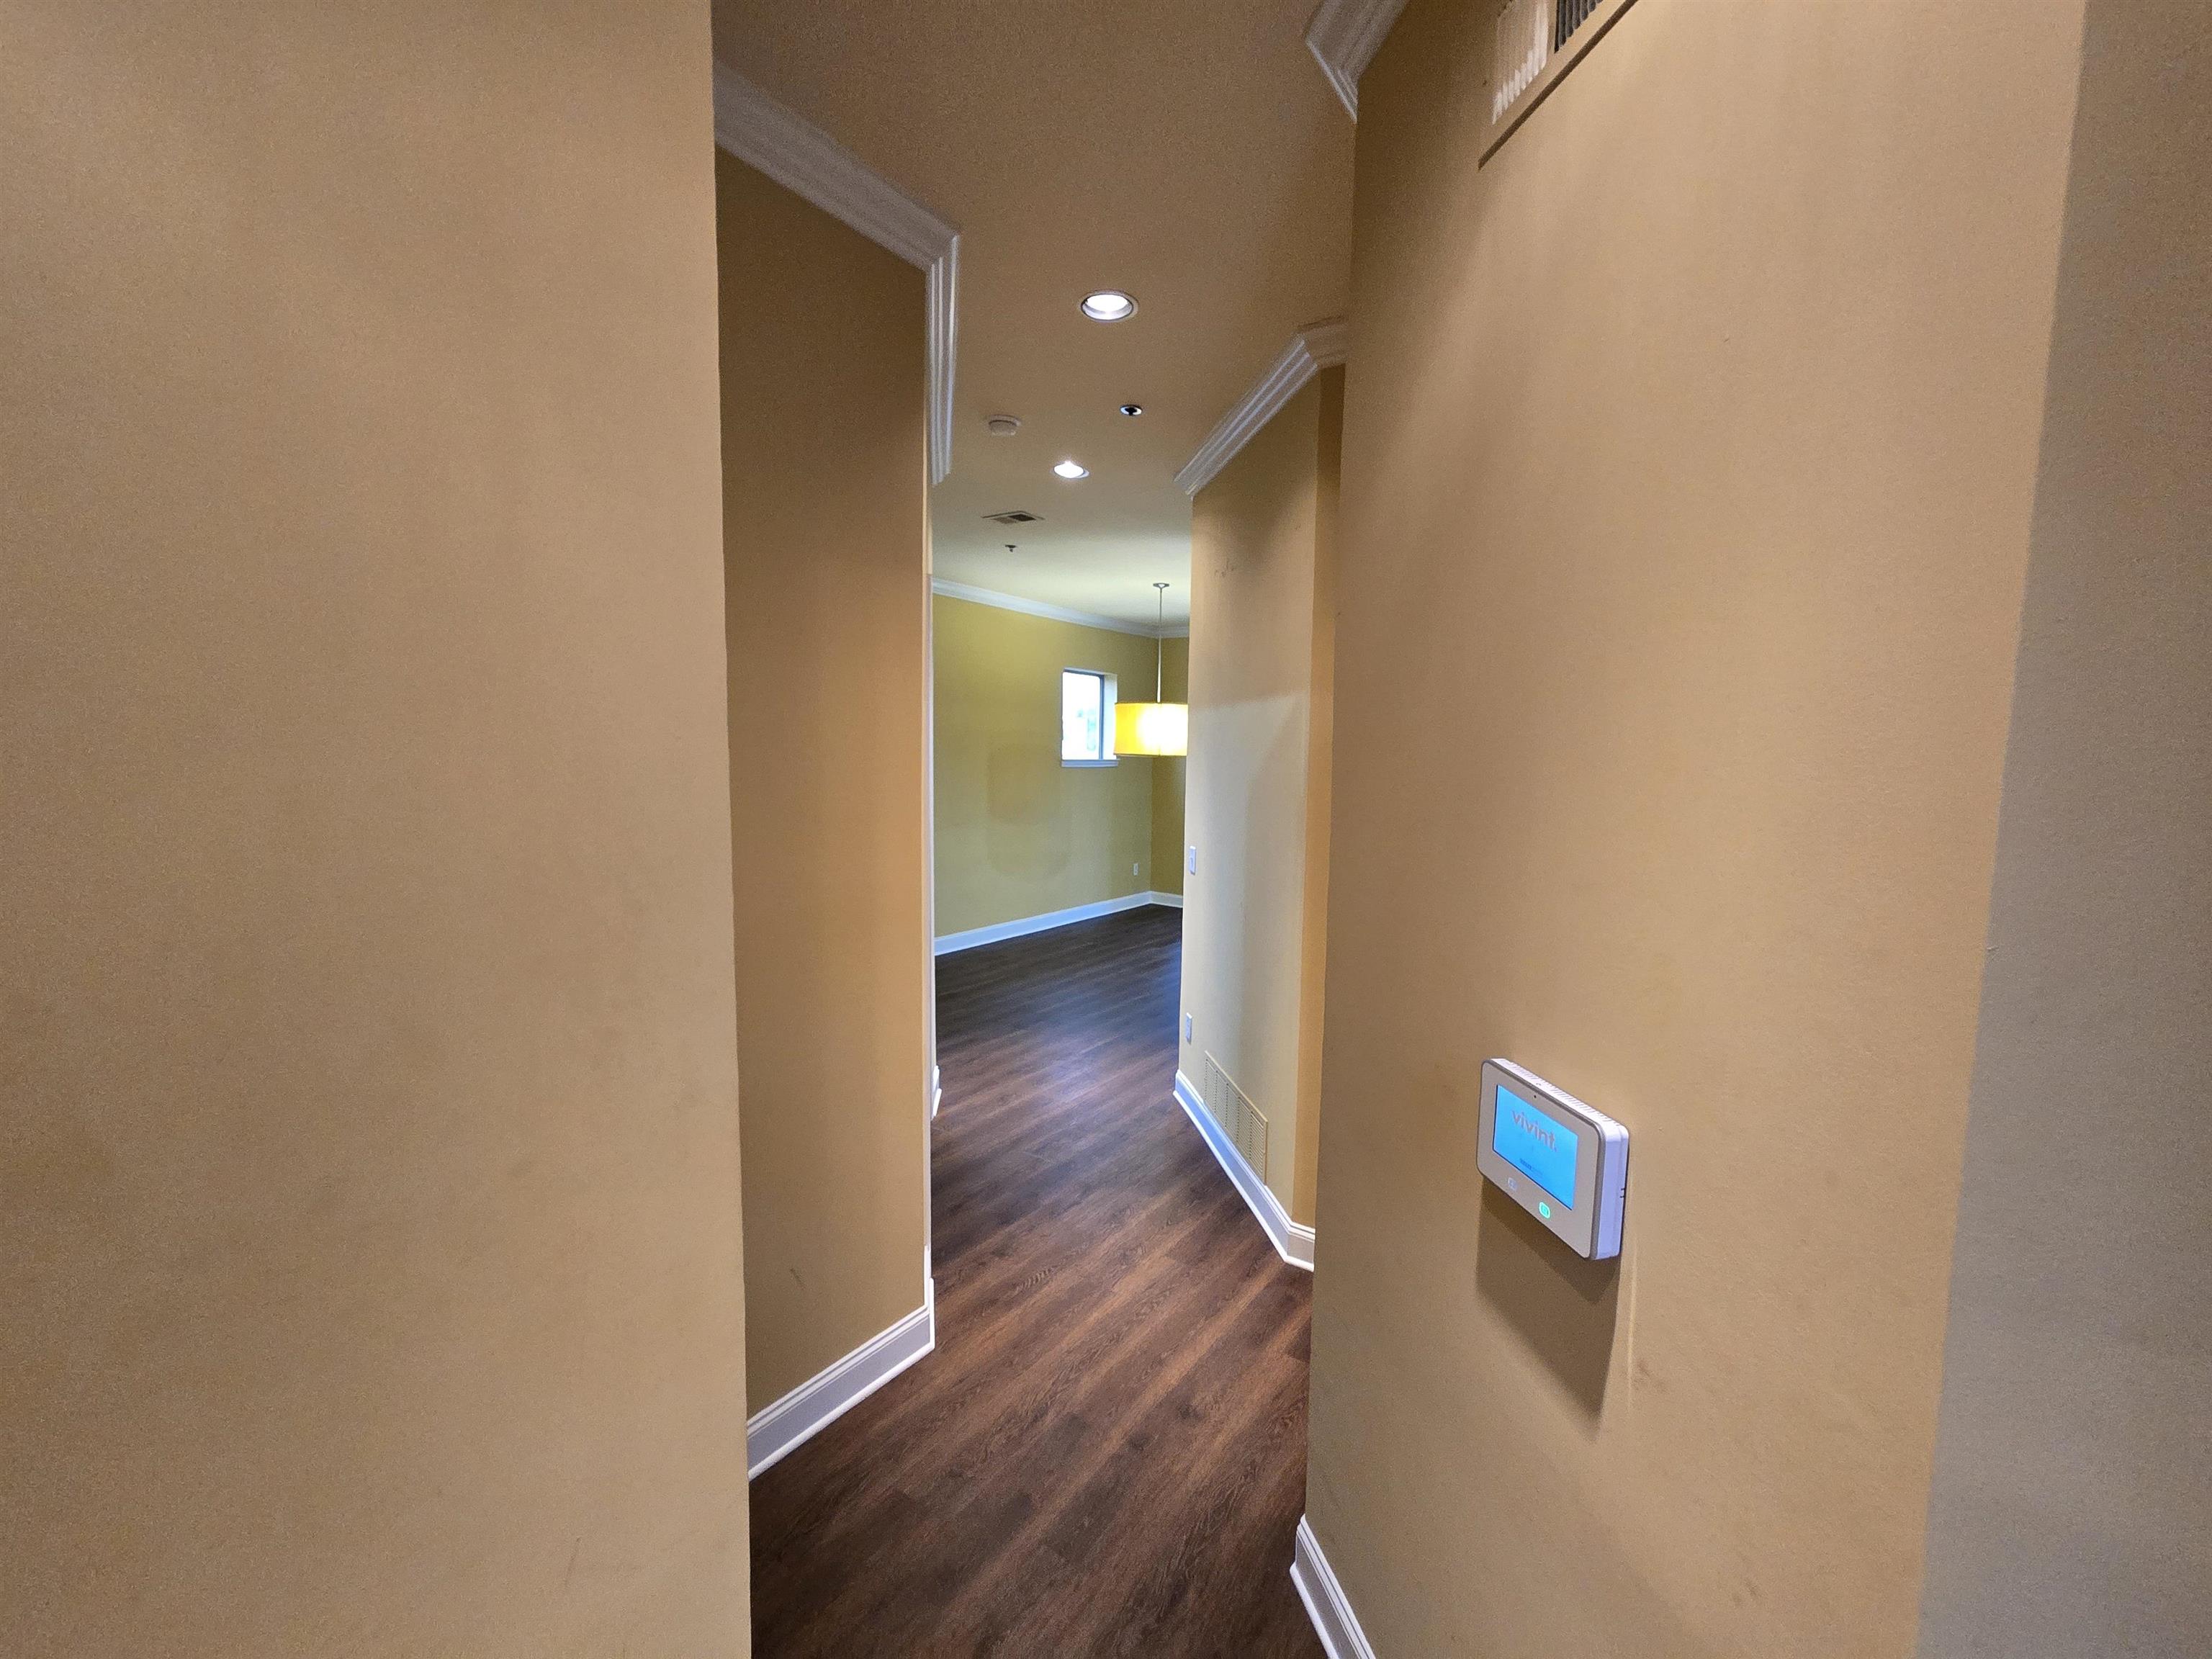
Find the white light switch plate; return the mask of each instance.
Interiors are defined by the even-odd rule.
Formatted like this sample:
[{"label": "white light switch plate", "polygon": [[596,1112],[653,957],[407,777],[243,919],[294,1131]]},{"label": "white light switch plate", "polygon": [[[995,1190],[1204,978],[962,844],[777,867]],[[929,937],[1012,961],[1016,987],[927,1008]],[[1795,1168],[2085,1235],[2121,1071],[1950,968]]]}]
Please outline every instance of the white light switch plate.
[{"label": "white light switch plate", "polygon": [[1187,847],[1187,872],[1195,873],[1197,867],[1197,849],[1194,844]]}]

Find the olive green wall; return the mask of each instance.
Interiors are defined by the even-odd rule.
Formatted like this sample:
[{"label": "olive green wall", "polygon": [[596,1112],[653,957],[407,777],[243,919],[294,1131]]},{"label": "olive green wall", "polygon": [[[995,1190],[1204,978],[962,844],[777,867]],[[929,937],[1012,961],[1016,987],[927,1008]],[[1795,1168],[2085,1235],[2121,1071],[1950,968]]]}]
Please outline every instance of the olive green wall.
[{"label": "olive green wall", "polygon": [[704,4],[26,3],[0,15],[0,1650],[15,1659],[740,1656],[748,1650],[744,1349],[721,551],[708,21]]},{"label": "olive green wall", "polygon": [[925,1304],[931,981],[925,805],[927,575],[927,572],[925,275],[742,162],[718,152],[724,501],[739,1046],[743,1055],[749,1408],[757,1413]]},{"label": "olive green wall", "polygon": [[[1361,85],[1336,649],[1336,738],[1308,1498],[1313,1527],[1382,1655],[1901,1659],[1913,1652],[1950,1267],[2081,40],[2078,3],[1987,9],[1929,3],[1753,5],[1637,0],[1486,164],[1492,10],[1453,0],[1412,0]],[[1586,1263],[1480,1180],[1474,1139],[1481,1060],[1510,1056],[1626,1121],[1634,1136],[1622,1257]]]},{"label": "olive green wall", "polygon": [[1154,760],[1126,758],[1113,767],[1066,767],[1060,760],[1060,673],[1068,666],[1113,672],[1123,694],[1149,697],[1155,680],[1155,640],[1046,618],[939,594],[933,599],[936,933],[946,935],[1151,890],[1154,840],[1152,812]]}]

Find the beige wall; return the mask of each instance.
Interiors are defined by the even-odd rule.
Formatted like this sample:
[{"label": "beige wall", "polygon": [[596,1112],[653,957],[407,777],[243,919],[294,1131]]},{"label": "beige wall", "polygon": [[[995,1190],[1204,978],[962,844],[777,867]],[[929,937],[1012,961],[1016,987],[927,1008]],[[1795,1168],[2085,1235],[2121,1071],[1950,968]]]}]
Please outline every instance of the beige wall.
[{"label": "beige wall", "polygon": [[[1353,331],[1346,402],[1320,1213],[1308,1506],[1380,1653],[1892,1657],[1912,1651],[1951,1244],[2052,300],[2081,14],[2063,3],[2009,9],[2001,31],[1976,7],[1637,3],[1486,166],[1488,14],[1449,0],[1413,0],[1361,87]],[[1482,1187],[1474,1139],[1480,1060],[1507,1054],[1624,1119],[1635,1134],[1623,1257],[1586,1264]]]},{"label": "beige wall", "polygon": [[1294,397],[1194,501],[1190,750],[1186,838],[1198,848],[1198,868],[1187,890],[1182,1005],[1194,1023],[1178,1054],[1181,1071],[1203,1097],[1210,1054],[1270,1122],[1264,1179],[1296,1222],[1313,1223],[1317,1119],[1321,975],[1327,876],[1329,618],[1335,483],[1345,374],[1332,368]]},{"label": "beige wall", "polygon": [[724,491],[739,1047],[743,1056],[749,1403],[756,1413],[923,1304],[930,1042],[924,762],[927,608],[924,275],[747,166],[718,152]]},{"label": "beige wall", "polygon": [[1151,890],[1153,761],[1126,759],[1111,768],[1063,767],[1060,758],[1060,673],[1069,666],[1116,673],[1123,692],[1150,697],[1155,678],[1155,641],[1133,635],[1085,627],[941,595],[934,598],[936,933],[941,936]]},{"label": "beige wall", "polygon": [[[1152,891],[1176,895],[1183,891],[1183,833],[1188,757],[1156,757],[1153,761],[1150,872]],[[1189,646],[1188,637],[1164,640],[1160,678],[1164,702],[1187,702]]]},{"label": "beige wall", "polygon": [[1923,1659],[2044,1659],[2212,1653],[2212,9],[2091,0],[2079,97],[1953,1279],[1920,1648]]},{"label": "beige wall", "polygon": [[95,7],[63,2],[0,13],[0,1650],[13,1656],[744,1654],[747,1645],[742,1299],[719,517],[708,21],[703,6],[217,6]]}]

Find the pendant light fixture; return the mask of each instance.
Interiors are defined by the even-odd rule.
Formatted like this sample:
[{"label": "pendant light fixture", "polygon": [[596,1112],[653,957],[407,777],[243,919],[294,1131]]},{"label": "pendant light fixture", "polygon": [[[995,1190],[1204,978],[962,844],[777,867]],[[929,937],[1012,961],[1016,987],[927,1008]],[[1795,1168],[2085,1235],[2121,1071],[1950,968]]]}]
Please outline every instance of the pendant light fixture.
[{"label": "pendant light fixture", "polygon": [[1164,594],[1170,584],[1157,581],[1156,680],[1155,700],[1150,702],[1117,702],[1115,721],[1115,754],[1129,756],[1185,756],[1188,751],[1188,704],[1164,702]]}]

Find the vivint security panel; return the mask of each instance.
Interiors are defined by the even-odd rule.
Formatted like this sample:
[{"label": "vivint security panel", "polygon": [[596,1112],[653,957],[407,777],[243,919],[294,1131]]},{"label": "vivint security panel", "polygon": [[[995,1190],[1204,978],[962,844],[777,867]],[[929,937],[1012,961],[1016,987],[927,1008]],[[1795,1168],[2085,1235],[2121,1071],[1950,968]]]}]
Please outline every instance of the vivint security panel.
[{"label": "vivint security panel", "polygon": [[1620,1255],[1629,1141],[1626,1127],[1508,1060],[1486,1060],[1481,1075],[1478,1162],[1480,1171],[1581,1255],[1595,1260]]}]

